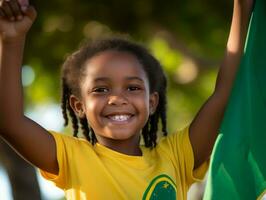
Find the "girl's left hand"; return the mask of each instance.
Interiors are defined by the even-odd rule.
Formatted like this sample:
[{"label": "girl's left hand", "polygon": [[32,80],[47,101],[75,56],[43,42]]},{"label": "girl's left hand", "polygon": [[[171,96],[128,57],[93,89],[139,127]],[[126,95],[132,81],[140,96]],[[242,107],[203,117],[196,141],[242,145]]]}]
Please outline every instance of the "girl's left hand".
[{"label": "girl's left hand", "polygon": [[249,11],[251,11],[254,5],[255,1],[256,0],[246,0],[247,2],[247,6]]},{"label": "girl's left hand", "polygon": [[241,4],[243,9],[249,13],[251,13],[255,2],[257,0],[237,0],[239,4],[240,3]]}]

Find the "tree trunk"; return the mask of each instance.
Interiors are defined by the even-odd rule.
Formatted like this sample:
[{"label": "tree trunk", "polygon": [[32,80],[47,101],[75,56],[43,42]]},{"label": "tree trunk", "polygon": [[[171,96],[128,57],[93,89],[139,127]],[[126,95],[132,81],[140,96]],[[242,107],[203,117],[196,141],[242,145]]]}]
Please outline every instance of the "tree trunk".
[{"label": "tree trunk", "polygon": [[41,196],[36,174],[34,167],[33,167],[19,156],[15,152],[12,148],[10,148],[0,137],[0,164],[3,166],[7,173],[9,178],[12,189],[12,193],[13,197],[14,200],[28,200],[26,199],[35,200],[40,200]]}]

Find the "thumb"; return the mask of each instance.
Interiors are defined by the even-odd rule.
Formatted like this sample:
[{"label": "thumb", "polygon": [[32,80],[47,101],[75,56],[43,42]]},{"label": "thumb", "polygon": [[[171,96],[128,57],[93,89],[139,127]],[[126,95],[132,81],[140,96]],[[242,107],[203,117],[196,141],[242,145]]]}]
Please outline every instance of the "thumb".
[{"label": "thumb", "polygon": [[19,4],[22,6],[28,6],[29,4],[29,0],[18,0]]},{"label": "thumb", "polygon": [[37,13],[34,7],[33,6],[29,6],[29,7],[23,9],[23,6],[22,9],[23,11],[25,16],[29,17],[33,22],[36,18],[37,17]]}]

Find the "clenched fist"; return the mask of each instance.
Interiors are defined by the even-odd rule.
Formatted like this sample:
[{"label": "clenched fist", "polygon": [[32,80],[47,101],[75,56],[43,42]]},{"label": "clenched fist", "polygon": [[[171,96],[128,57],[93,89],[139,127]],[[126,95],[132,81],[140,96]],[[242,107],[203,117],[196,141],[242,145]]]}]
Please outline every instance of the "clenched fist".
[{"label": "clenched fist", "polygon": [[3,40],[8,40],[12,39],[20,38],[24,37],[30,28],[32,24],[36,17],[36,13],[35,9],[31,6],[29,5],[29,1],[27,0],[0,0],[0,35]]}]

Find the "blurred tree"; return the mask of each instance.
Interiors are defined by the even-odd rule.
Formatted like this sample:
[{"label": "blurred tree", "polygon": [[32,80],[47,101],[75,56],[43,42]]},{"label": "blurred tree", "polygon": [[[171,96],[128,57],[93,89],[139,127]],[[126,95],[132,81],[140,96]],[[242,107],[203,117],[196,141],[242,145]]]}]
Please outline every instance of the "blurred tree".
[{"label": "blurred tree", "polygon": [[150,49],[163,65],[166,71],[169,82],[168,94],[169,98],[168,106],[169,132],[172,132],[188,123],[213,89],[219,60],[223,53],[229,28],[232,9],[232,1],[192,0],[187,1],[173,0],[137,0],[133,1],[127,0],[92,0],[88,1],[74,0],[55,0],[51,1],[31,0],[38,12],[38,17],[30,32],[26,46],[24,64],[33,70],[35,77],[32,83],[25,86],[26,107],[33,107],[43,103],[52,102],[59,103],[60,95],[60,67],[66,55],[73,51],[83,42],[92,40],[98,37],[119,33],[131,35],[133,39],[141,42]]},{"label": "blurred tree", "polygon": [[35,200],[39,200],[41,199],[41,195],[36,175],[35,170],[30,164],[26,162],[20,157],[1,139],[0,140],[0,163],[5,169],[9,178],[12,189],[12,195],[14,200],[24,200],[28,199]]},{"label": "blurred tree", "polygon": [[[38,17],[30,34],[26,48],[25,64],[32,66],[36,74],[34,84],[27,87],[26,94],[27,99],[26,104],[31,105],[49,101],[59,101],[60,92],[59,91],[60,81],[59,77],[60,67],[66,55],[78,47],[81,42],[92,40],[98,37],[109,35],[117,33],[130,34],[134,39],[143,43],[155,53],[160,55],[159,59],[167,70],[170,84],[169,93],[176,97],[168,99],[180,99],[180,102],[187,102],[188,109],[183,111],[189,116],[185,119],[191,118],[191,114],[195,112],[204,100],[210,93],[212,89],[210,80],[214,83],[217,63],[222,54],[224,49],[231,16],[232,2],[228,0],[219,2],[214,2],[210,0],[192,0],[188,1],[168,0],[162,2],[158,0],[135,1],[115,0],[93,0],[89,1],[71,0],[57,0],[46,3],[40,0],[32,1],[38,11]],[[195,73],[191,79],[184,82],[185,73]],[[176,56],[168,57],[168,52],[175,52]],[[168,59],[173,60],[177,58],[176,63],[169,63]],[[163,51],[164,46],[167,49],[167,53]]]}]

